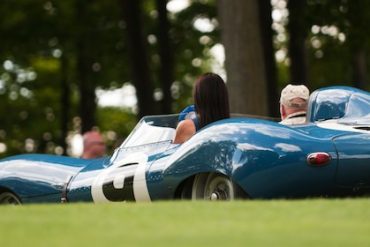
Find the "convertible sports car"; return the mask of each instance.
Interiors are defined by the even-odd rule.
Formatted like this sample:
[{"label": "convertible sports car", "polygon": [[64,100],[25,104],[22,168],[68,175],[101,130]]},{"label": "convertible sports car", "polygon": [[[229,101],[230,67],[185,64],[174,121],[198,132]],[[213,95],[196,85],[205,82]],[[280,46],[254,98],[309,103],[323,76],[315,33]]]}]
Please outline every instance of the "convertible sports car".
[{"label": "convertible sports car", "polygon": [[241,117],[219,121],[205,127],[184,144],[178,145],[172,143],[178,119],[177,115],[144,117],[137,125],[130,135],[111,157],[92,160],[38,154],[20,155],[0,160],[0,203],[74,202],[85,201],[103,202],[138,201],[145,201],[169,199],[187,199],[228,200],[236,198],[290,198],[363,195],[370,192],[370,93],[349,87],[330,87],[315,91],[310,98],[306,125],[285,126],[275,122],[257,119]]}]

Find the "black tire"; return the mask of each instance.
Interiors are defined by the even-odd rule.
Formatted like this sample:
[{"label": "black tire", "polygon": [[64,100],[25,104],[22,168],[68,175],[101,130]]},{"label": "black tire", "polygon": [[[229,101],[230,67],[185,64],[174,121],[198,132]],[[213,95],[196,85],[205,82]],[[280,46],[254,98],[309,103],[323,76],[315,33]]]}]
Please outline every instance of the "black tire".
[{"label": "black tire", "polygon": [[226,200],[226,201],[245,198],[245,193],[226,176],[221,174],[215,173],[209,173],[205,174],[199,174],[195,176],[192,189],[192,200]]},{"label": "black tire", "polygon": [[21,203],[20,199],[14,194],[10,192],[4,192],[0,194],[0,204],[16,205],[20,205]]}]

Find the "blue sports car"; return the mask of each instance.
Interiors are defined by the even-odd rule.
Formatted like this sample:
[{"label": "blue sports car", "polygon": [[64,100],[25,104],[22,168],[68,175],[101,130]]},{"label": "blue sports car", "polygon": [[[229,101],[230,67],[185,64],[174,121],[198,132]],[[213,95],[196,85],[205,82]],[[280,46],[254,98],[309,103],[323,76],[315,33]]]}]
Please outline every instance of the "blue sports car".
[{"label": "blue sports car", "polygon": [[370,191],[370,93],[349,87],[330,87],[315,91],[310,98],[306,125],[285,126],[275,122],[258,119],[239,117],[218,121],[202,129],[188,141],[181,145],[172,143],[178,119],[177,115],[144,117],[120,147],[116,149],[111,157],[90,160],[48,155],[31,154],[14,156],[0,160],[0,203],[11,204],[49,202],[78,202],[85,201],[102,202],[147,201],[169,199],[185,199],[228,200],[238,198],[292,198],[363,195]]}]

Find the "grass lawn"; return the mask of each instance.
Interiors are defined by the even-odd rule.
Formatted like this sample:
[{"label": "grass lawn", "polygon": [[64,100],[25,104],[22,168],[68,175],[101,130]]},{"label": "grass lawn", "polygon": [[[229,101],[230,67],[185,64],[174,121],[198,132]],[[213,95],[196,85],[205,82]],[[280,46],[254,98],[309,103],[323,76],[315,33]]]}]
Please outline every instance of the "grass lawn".
[{"label": "grass lawn", "polygon": [[0,206],[0,247],[21,246],[126,246],[206,246],[329,246],[370,246],[370,199],[346,199],[342,200],[316,199],[314,200],[290,200],[215,202],[194,202],[184,201],[145,203],[87,204],[52,205]]}]

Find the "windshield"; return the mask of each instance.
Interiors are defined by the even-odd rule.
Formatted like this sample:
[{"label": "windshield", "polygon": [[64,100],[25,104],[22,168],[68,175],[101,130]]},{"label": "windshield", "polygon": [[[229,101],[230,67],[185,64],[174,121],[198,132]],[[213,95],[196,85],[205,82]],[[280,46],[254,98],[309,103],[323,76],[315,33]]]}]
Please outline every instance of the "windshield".
[{"label": "windshield", "polygon": [[352,96],[347,107],[346,112],[344,117],[347,118],[370,118],[370,99],[368,98],[361,97],[360,95],[352,95]]},{"label": "windshield", "polygon": [[339,123],[345,124],[358,125],[369,125],[370,123],[370,99],[357,95],[353,94],[355,95],[352,95],[350,100],[347,106],[345,114],[343,118],[344,119],[339,120]]},{"label": "windshield", "polygon": [[177,125],[178,121],[178,114],[174,115],[149,116],[142,118],[131,133],[123,143],[120,148],[124,148],[137,146],[155,143],[168,141],[172,141],[175,135],[175,129]]},{"label": "windshield", "polygon": [[320,91],[313,96],[310,97],[315,100],[310,102],[311,104],[311,110],[309,109],[309,115],[310,113],[309,120],[312,122],[328,120],[333,119],[337,119],[342,118],[345,114],[346,105],[350,96],[350,92],[333,89],[328,89],[330,90]]},{"label": "windshield", "polygon": [[347,87],[334,87],[321,89],[314,92],[312,94],[310,97],[310,101],[308,109],[308,116],[310,121],[312,122],[330,120],[336,120],[340,123],[349,122],[356,119],[361,119],[361,121],[366,120],[364,121],[369,122],[370,116],[370,93],[365,91],[360,90],[355,88]]}]

